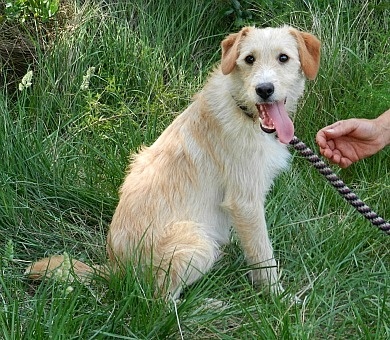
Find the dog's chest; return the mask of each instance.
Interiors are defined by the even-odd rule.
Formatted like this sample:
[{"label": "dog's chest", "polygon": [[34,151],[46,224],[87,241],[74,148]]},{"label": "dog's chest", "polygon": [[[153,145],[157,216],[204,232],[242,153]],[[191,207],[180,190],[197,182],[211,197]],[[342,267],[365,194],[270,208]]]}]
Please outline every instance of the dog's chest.
[{"label": "dog's chest", "polygon": [[228,166],[231,170],[237,172],[230,174],[235,177],[248,177],[255,182],[262,179],[265,181],[272,181],[281,171],[287,167],[290,156],[286,146],[282,144],[276,139],[274,135],[267,135],[259,131],[259,132],[251,134],[248,138],[244,138],[240,141],[232,142],[232,151]]}]

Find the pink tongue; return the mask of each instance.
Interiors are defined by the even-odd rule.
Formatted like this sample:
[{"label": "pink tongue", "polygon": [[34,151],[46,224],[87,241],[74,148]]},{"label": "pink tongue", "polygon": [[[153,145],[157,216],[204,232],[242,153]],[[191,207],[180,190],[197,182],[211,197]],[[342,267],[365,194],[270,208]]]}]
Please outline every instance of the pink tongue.
[{"label": "pink tongue", "polygon": [[272,104],[267,104],[267,111],[271,119],[273,120],[274,126],[277,132],[278,137],[281,143],[287,144],[293,139],[294,133],[294,126],[285,108],[284,101],[280,101]]}]

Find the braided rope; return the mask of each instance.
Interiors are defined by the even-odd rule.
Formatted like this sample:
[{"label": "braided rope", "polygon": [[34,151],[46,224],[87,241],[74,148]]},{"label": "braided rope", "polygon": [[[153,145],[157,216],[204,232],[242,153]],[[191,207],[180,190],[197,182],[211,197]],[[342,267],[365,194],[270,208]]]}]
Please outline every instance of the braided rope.
[{"label": "braided rope", "polygon": [[349,188],[345,184],[317,155],[301,141],[295,136],[294,136],[290,144],[316,168],[329,182],[339,193],[343,198],[349,202],[352,206],[375,226],[390,236],[390,223],[386,221],[381,217],[379,216],[369,207]]}]

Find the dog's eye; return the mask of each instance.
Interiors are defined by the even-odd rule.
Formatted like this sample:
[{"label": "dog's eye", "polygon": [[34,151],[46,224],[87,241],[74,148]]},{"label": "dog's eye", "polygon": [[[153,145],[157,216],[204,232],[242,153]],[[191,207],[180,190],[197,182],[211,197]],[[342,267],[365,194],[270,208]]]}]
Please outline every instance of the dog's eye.
[{"label": "dog's eye", "polygon": [[254,56],[250,55],[249,55],[245,58],[245,62],[248,64],[252,64],[256,61],[255,60]]},{"label": "dog's eye", "polygon": [[284,63],[288,61],[289,59],[289,57],[285,54],[280,54],[278,58],[278,60],[282,63]]}]

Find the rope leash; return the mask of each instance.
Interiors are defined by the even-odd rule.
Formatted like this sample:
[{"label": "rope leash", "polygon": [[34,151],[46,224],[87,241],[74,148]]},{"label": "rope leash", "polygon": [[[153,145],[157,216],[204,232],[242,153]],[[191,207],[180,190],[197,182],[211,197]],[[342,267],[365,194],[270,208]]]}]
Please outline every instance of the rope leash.
[{"label": "rope leash", "polygon": [[301,141],[295,136],[294,136],[290,143],[293,147],[313,165],[328,181],[339,193],[345,200],[349,202],[352,206],[375,226],[390,236],[390,223],[386,221],[376,213],[369,207],[349,188],[345,184],[317,155]]}]

